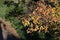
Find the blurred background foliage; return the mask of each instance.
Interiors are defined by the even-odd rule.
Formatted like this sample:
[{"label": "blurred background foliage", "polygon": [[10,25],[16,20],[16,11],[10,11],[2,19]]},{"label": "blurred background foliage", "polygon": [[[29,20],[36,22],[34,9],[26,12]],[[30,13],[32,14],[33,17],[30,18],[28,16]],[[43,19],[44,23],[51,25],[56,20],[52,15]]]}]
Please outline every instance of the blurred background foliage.
[{"label": "blurred background foliage", "polygon": [[1,17],[7,20],[8,21],[10,21],[12,25],[16,30],[22,39],[23,40],[60,40],[60,0],[0,0],[0,17]]}]

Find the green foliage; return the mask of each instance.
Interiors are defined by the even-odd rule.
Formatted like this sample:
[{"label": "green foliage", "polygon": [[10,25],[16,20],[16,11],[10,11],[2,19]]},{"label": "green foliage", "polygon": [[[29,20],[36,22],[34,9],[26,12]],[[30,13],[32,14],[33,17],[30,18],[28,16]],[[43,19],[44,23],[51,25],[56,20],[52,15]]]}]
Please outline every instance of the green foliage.
[{"label": "green foliage", "polygon": [[24,28],[22,23],[16,18],[14,17],[9,17],[11,18],[7,19],[7,21],[10,21],[12,25],[16,30],[22,39],[25,39],[25,36],[23,35],[25,35],[23,30],[22,29]]},{"label": "green foliage", "polygon": [[[60,27],[60,22],[54,22],[50,20],[51,19],[50,16],[48,16],[48,14],[47,14],[47,18],[46,15],[43,17],[43,15],[41,15],[43,18],[41,18],[41,23],[40,20],[38,21],[39,18],[40,18],[40,16],[35,16],[35,15],[32,15],[32,16],[30,15],[31,16],[31,20],[30,21],[28,21],[29,19],[27,20],[27,18],[25,18],[25,20],[24,20],[26,23],[23,25],[22,23],[21,18],[19,19],[17,18],[17,16],[21,15],[21,16],[27,14],[31,13],[34,10],[34,6],[35,5],[33,0],[19,0],[19,2],[18,3],[16,3],[15,2],[11,0],[11,1],[9,0],[9,1],[4,1],[4,0],[2,0],[0,1],[0,17],[5,18],[7,21],[10,21],[12,25],[16,30],[22,39],[22,40],[47,40],[48,39],[48,40],[54,40],[54,38],[56,38],[55,34],[53,33],[58,32],[58,36],[60,34],[60,30],[59,30],[60,28],[59,27]],[[38,30],[29,34],[27,34],[27,31],[26,30],[28,29],[28,27],[30,27],[30,26],[38,27],[37,25],[39,25],[39,28],[41,26],[45,27],[45,25],[48,25],[49,28],[48,29],[49,32],[46,33],[44,31],[38,32]],[[53,6],[53,9],[55,7],[57,11],[57,9],[60,9],[56,7],[56,4],[53,2],[48,1],[46,2],[47,5],[49,3],[49,5]],[[60,17],[60,13],[57,13],[55,14],[56,17]],[[30,23],[31,25],[29,25],[25,27],[24,25],[26,24],[26,25],[29,24],[30,21],[32,22]],[[49,21],[51,21],[50,23]],[[44,5],[41,5],[44,6]],[[44,22],[47,21],[47,22]],[[29,17],[27,16],[27,17]],[[46,24],[44,25],[44,24]],[[55,28],[57,28],[55,29]],[[52,9],[52,8],[51,8]],[[49,11],[48,12],[49,12]],[[55,11],[54,11],[55,12]],[[44,13],[44,12],[43,12]],[[39,14],[38,15],[39,15]],[[24,17],[23,17],[24,18]],[[45,18],[46,17],[46,18]],[[49,19],[49,20],[48,19]],[[25,21],[26,20],[26,21]],[[32,20],[32,21],[31,21]],[[58,28],[57,27],[58,27]],[[52,36],[51,36],[52,35]],[[59,36],[60,37],[60,36]]]},{"label": "green foliage", "polygon": [[[34,3],[31,1],[27,2],[23,0],[21,0],[17,3],[16,3],[13,1],[5,1],[5,3],[4,3],[9,9],[9,13],[6,15],[13,16],[24,14],[29,12],[30,13],[33,9],[34,4],[33,6]],[[13,11],[12,12],[12,10],[13,10]]]}]

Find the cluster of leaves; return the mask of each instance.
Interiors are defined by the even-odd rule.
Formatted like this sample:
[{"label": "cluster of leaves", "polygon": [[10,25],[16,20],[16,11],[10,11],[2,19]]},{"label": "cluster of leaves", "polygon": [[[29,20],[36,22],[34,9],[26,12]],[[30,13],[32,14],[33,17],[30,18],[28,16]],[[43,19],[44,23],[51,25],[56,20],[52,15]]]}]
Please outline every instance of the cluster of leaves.
[{"label": "cluster of leaves", "polygon": [[[13,10],[12,10],[6,15],[10,16],[14,16],[15,17],[19,15],[24,14],[29,12],[29,13],[34,9],[33,6],[34,2],[33,4],[32,0],[29,1],[25,0],[16,0],[19,2],[15,3],[14,1],[5,1],[4,5],[5,4],[8,6],[6,7],[14,6]],[[26,3],[26,1],[27,1],[27,2]]]},{"label": "cluster of leaves", "polygon": [[[14,0],[10,1],[11,0],[3,2],[3,0],[0,2],[2,2],[0,6],[0,16],[4,18],[7,18],[5,19],[9,21],[13,24],[12,25],[17,31],[20,35],[20,38],[21,36],[23,40],[48,40],[46,39],[51,40],[60,40],[59,37],[60,39],[60,5],[58,4],[60,4],[59,0],[19,0],[15,1],[17,0],[13,1]],[[2,12],[2,10],[3,10],[3,11]],[[28,15],[27,16],[27,14],[28,14]]]},{"label": "cluster of leaves", "polygon": [[[59,25],[60,24],[60,16],[59,15],[60,15],[60,11],[59,11],[60,9],[59,8],[60,8],[60,6],[57,4],[58,3],[57,0],[56,1],[50,0],[50,1],[47,0],[47,1],[44,0],[44,1],[41,0],[41,1],[39,1],[36,3],[38,7],[35,9],[32,14],[30,14],[24,17],[22,17],[22,22],[25,28],[26,28],[26,32],[27,32],[27,34],[30,34],[32,36],[34,35],[34,33],[38,33],[36,35],[38,34],[40,37],[37,38],[36,40],[39,40],[39,38],[42,40],[44,40],[44,39],[47,40],[48,39],[48,40],[60,40],[60,35],[59,34],[60,34],[60,30],[59,29],[60,29],[60,25]],[[33,37],[33,39],[30,40],[36,39]],[[57,35],[59,35],[58,38]],[[57,33],[56,35],[55,33]],[[57,2],[57,3],[54,2]],[[41,33],[43,33],[41,34]],[[46,38],[48,38],[46,39]],[[27,27],[27,28],[26,27]],[[42,38],[42,39],[41,38]]]},{"label": "cluster of leaves", "polygon": [[25,35],[23,34],[25,34],[23,30],[24,30],[23,25],[20,20],[19,21],[16,17],[22,14],[24,15],[26,15],[24,14],[29,12],[30,13],[34,8],[33,9],[34,4],[33,6],[34,2],[31,0],[16,0],[18,1],[14,0],[1,0],[0,3],[1,1],[0,10],[0,17],[4,18],[5,19],[8,21],[10,21],[12,25],[20,35],[21,38],[22,36],[22,39],[25,39]]}]

